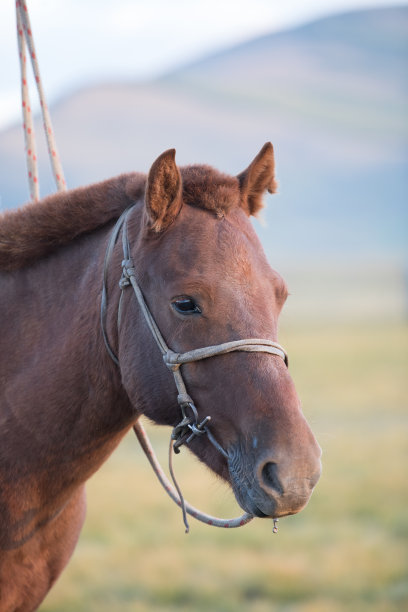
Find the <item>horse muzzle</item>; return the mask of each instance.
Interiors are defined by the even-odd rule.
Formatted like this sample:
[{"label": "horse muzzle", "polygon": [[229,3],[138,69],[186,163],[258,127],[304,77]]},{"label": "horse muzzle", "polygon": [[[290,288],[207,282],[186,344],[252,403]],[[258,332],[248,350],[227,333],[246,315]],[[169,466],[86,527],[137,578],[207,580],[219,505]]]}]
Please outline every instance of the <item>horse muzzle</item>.
[{"label": "horse muzzle", "polygon": [[260,458],[252,453],[243,453],[238,444],[230,449],[228,463],[232,487],[238,502],[245,511],[259,517],[277,518],[294,514],[302,510],[307,504],[321,473],[321,451],[316,441],[307,455],[292,456],[280,458],[277,452],[266,453]]}]

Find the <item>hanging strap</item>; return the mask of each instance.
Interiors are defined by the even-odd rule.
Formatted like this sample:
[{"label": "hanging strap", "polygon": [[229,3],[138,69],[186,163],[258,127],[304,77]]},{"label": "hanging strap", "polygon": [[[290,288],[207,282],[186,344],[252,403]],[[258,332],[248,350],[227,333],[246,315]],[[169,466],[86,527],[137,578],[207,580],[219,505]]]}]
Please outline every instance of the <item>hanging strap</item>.
[{"label": "hanging strap", "polygon": [[34,128],[27,79],[27,45],[40,101],[44,127],[52,169],[58,191],[66,190],[66,183],[57,149],[50,117],[40,76],[39,68],[26,1],[16,0],[16,9],[17,33],[19,51],[21,80],[21,85],[25,143],[26,151],[26,159],[30,192],[30,198],[36,202],[40,197],[39,189],[38,166]]}]

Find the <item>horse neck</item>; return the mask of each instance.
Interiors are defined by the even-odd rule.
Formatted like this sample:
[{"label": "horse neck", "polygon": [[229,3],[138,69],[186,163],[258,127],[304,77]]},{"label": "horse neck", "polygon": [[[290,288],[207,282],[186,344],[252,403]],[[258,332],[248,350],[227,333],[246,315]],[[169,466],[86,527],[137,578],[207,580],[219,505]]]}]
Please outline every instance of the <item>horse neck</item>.
[{"label": "horse neck", "polygon": [[103,260],[107,233],[105,229],[77,239],[74,243],[55,252],[52,256],[8,276],[4,281],[8,304],[0,303],[1,321],[12,320],[13,325],[3,325],[2,338],[6,349],[0,352],[2,390],[0,394],[0,438],[0,481],[8,476],[1,473],[2,465],[10,462],[13,467],[13,478],[24,480],[29,476],[47,481],[56,497],[70,484],[68,489],[82,482],[96,470],[113,449],[130,426],[135,416],[120,381],[119,373],[107,354],[101,336],[99,320],[99,310]]}]

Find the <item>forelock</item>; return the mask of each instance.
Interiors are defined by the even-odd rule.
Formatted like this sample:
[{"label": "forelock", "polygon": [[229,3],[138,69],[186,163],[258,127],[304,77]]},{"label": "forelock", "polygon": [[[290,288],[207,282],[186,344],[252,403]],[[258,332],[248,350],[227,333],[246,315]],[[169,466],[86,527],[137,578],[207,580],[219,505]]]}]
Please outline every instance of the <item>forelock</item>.
[{"label": "forelock", "polygon": [[218,216],[223,216],[231,209],[240,205],[240,193],[239,182],[237,178],[219,172],[210,166],[202,165],[193,165],[180,168],[183,184],[183,199],[186,204],[212,211]]}]

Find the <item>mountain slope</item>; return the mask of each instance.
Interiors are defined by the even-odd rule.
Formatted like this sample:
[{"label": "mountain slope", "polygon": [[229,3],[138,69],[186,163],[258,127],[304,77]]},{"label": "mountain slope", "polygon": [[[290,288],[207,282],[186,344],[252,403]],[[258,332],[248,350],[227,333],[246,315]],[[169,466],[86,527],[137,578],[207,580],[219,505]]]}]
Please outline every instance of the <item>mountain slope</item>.
[{"label": "mountain slope", "polygon": [[[55,105],[51,112],[69,186],[74,186],[102,179],[124,171],[145,170],[163,149],[176,146],[178,163],[206,162],[233,173],[241,172],[267,139],[275,144],[281,195],[270,199],[265,216],[267,225],[259,229],[268,254],[274,261],[303,258],[338,257],[376,259],[403,257],[405,244],[406,202],[407,84],[404,68],[407,62],[408,7],[354,12],[323,19],[292,30],[260,38],[181,69],[153,82],[143,84],[111,83],[79,91]],[[3,207],[15,206],[27,198],[21,128],[16,128],[0,134],[0,194]],[[44,192],[54,189],[44,160],[41,173]],[[39,155],[45,160],[44,142]]]}]

